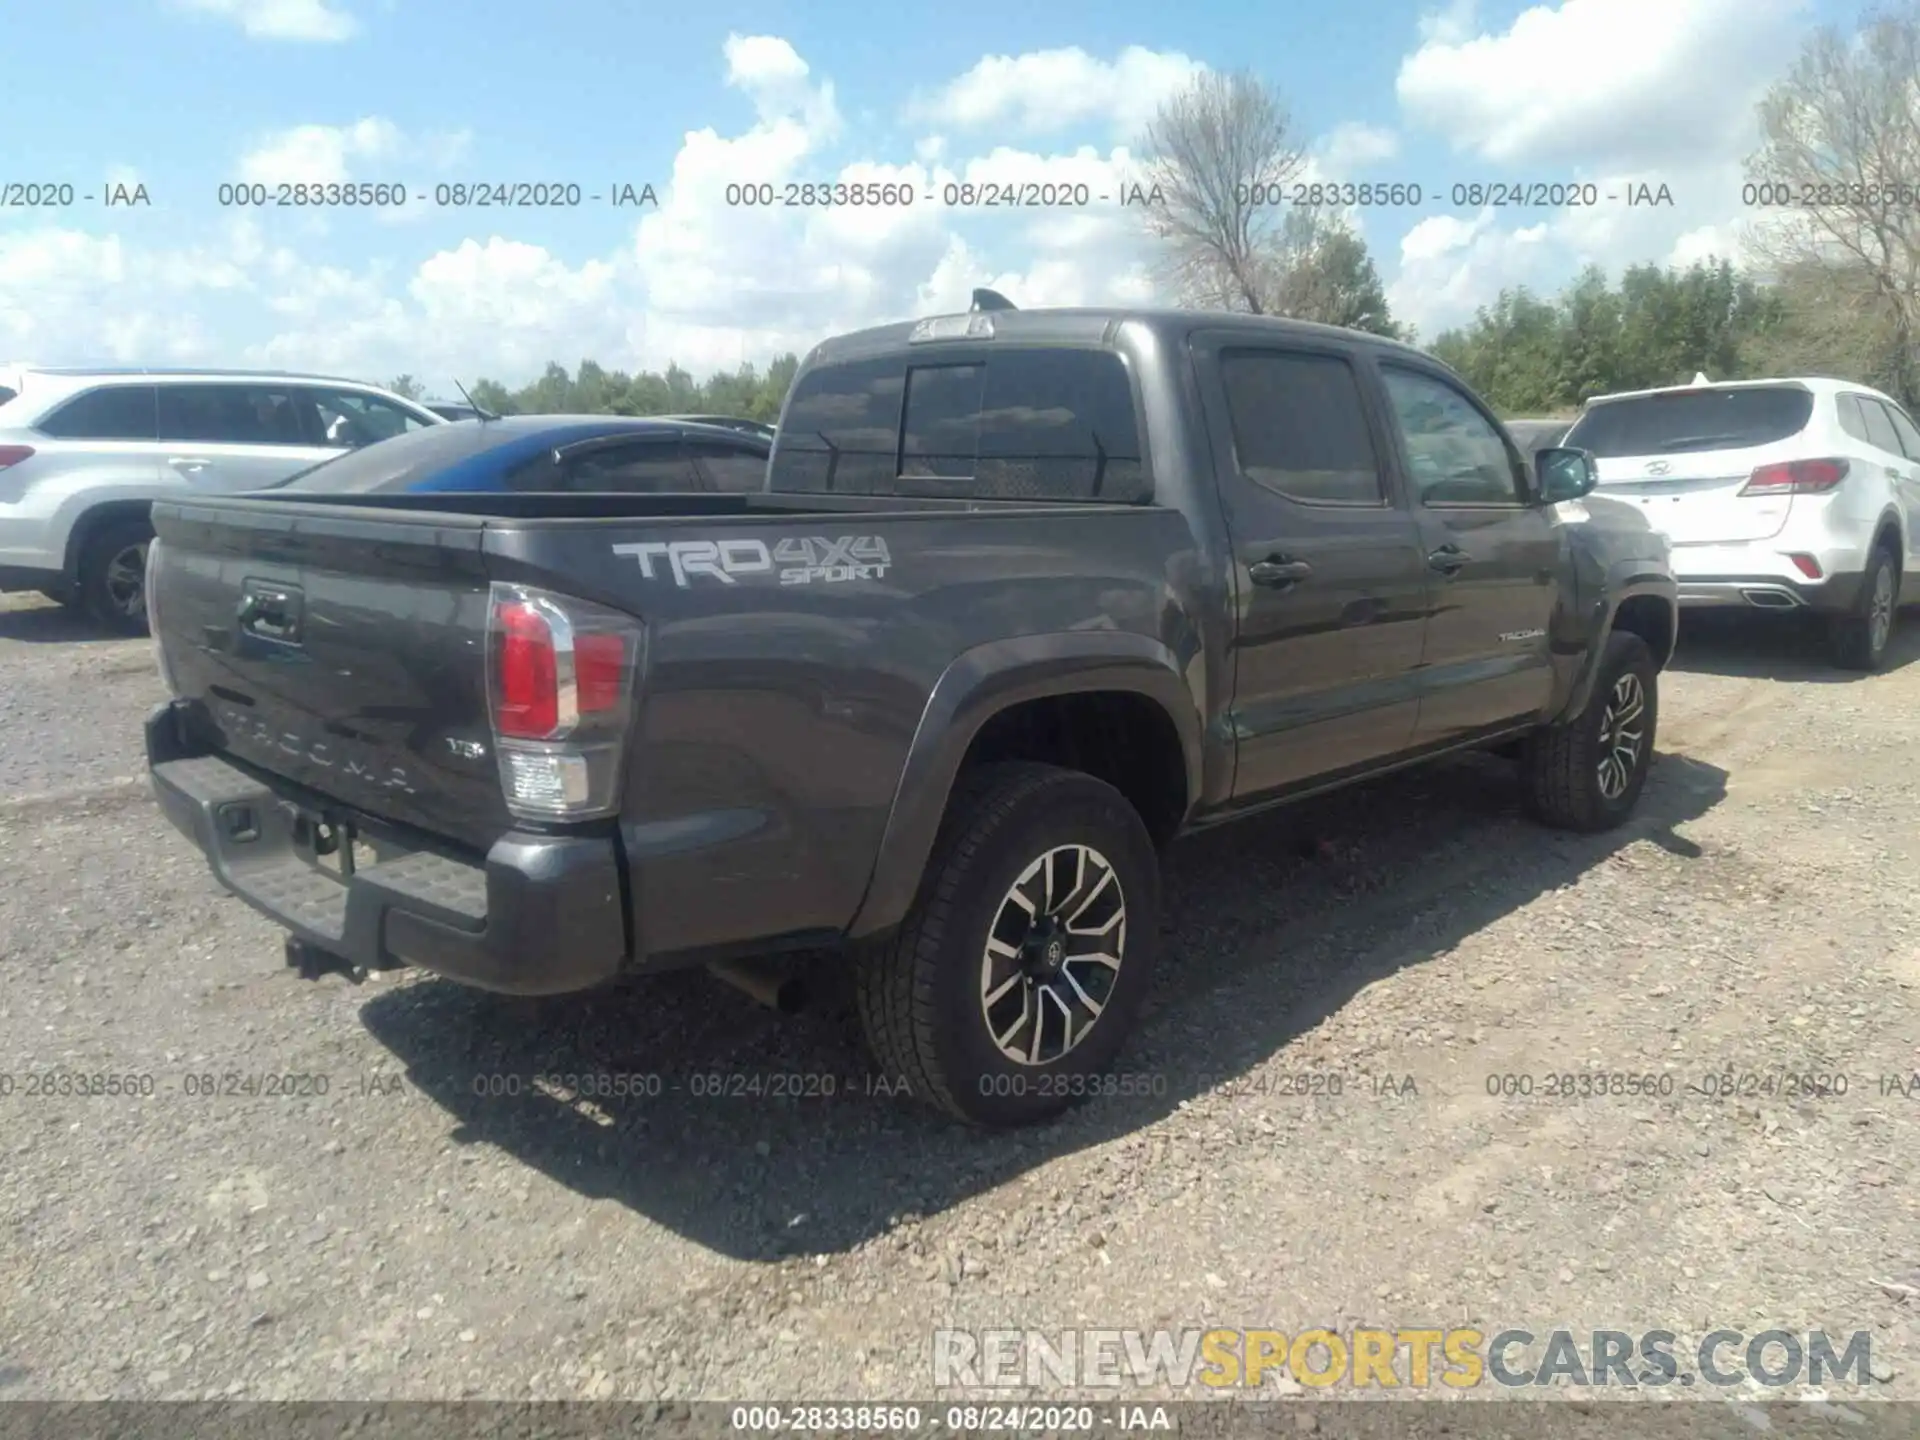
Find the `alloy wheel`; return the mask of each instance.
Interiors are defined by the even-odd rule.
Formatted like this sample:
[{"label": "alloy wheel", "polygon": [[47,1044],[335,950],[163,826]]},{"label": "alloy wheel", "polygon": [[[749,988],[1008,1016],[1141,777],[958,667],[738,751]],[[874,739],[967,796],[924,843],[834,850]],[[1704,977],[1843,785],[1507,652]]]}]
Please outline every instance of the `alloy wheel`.
[{"label": "alloy wheel", "polygon": [[1127,915],[1126,895],[1111,861],[1089,845],[1071,844],[1051,848],[1021,871],[998,907],[982,954],[980,996],[982,1015],[994,1044],[1004,1057],[1026,1067],[1058,1061],[1089,1036],[1112,996],[1125,955]]},{"label": "alloy wheel", "polygon": [[147,545],[142,543],[127,546],[114,554],[106,565],[103,578],[106,595],[115,612],[130,619],[140,618],[145,612],[145,564]]},{"label": "alloy wheel", "polygon": [[1626,793],[1642,756],[1646,702],[1645,691],[1639,676],[1629,670],[1616,681],[1603,714],[1600,727],[1601,757],[1596,767],[1600,794],[1608,801],[1617,801]]},{"label": "alloy wheel", "polygon": [[1876,654],[1884,648],[1889,638],[1893,622],[1894,602],[1894,576],[1890,566],[1883,564],[1876,569],[1869,611],[1869,636],[1871,651]]}]

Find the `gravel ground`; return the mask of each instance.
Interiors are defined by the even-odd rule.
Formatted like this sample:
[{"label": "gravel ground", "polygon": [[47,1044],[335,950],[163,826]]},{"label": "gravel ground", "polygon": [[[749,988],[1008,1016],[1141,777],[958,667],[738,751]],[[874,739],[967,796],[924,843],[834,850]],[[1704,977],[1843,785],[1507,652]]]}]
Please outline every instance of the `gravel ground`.
[{"label": "gravel ground", "polygon": [[[1884,1084],[1920,1070],[1919,622],[1910,618],[1887,674],[1844,678],[1793,632],[1703,626],[1663,680],[1661,755],[1637,820],[1606,838],[1549,835],[1521,820],[1510,766],[1460,761],[1184,842],[1170,860],[1168,964],[1123,1067],[1148,1094],[1099,1099],[1037,1133],[979,1137],[871,1088],[848,1007],[831,993],[800,1017],[775,1017],[701,975],[661,977],[587,999],[511,1002],[424,977],[302,983],[283,971],[278,931],[215,886],[198,854],[164,824],[143,787],[138,721],[160,694],[145,642],[97,640],[39,601],[10,596],[0,609],[0,1063],[16,1080],[0,1111],[0,1391],[8,1399],[875,1399],[934,1396],[931,1332],[944,1328],[1477,1326],[1532,1329],[1871,1331],[1875,1380],[1834,1390],[1838,1404],[1920,1396],[1920,1100]],[[1846,1094],[1710,1098],[1697,1087],[1721,1071],[1844,1075]],[[25,1095],[26,1075],[50,1070],[154,1077],[146,1097]],[[586,1099],[534,1090],[531,1076],[554,1072],[659,1076],[658,1096]],[[1671,1076],[1669,1094],[1549,1099],[1545,1076],[1565,1072]],[[829,1097],[708,1096],[702,1077],[833,1076]],[[324,1076],[325,1095],[199,1095],[192,1076]],[[1490,1095],[1487,1077],[1538,1076],[1532,1097]],[[1746,1402],[1807,1393],[1747,1386],[1724,1398]]]}]

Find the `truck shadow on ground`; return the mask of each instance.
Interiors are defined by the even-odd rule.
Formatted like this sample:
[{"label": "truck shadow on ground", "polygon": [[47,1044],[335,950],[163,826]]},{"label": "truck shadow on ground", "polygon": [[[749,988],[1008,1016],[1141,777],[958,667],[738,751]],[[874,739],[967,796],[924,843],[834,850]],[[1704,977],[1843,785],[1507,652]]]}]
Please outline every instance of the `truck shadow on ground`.
[{"label": "truck shadow on ground", "polygon": [[[409,1080],[452,1116],[456,1142],[493,1145],[586,1197],[613,1199],[716,1252],[751,1261],[845,1251],[886,1232],[896,1216],[936,1214],[1066,1154],[1131,1133],[1273,1056],[1378,978],[1442,955],[1459,941],[1643,839],[1691,859],[1701,852],[1674,831],[1724,798],[1726,773],[1686,757],[1661,756],[1634,820],[1617,832],[1591,837],[1546,832],[1521,819],[1514,766],[1476,756],[1379,782],[1187,839],[1169,855],[1162,962],[1155,993],[1118,1068],[1135,1093],[1099,1096],[1051,1125],[1009,1134],[974,1133],[898,1095],[872,1073],[850,1008],[832,988],[800,1016],[777,1016],[698,971],[635,980],[592,997],[508,1001],[431,978],[400,985],[363,1006],[363,1023],[406,1066]],[[821,964],[818,979],[844,974]]]},{"label": "truck shadow on ground", "polygon": [[116,634],[77,610],[48,602],[11,605],[0,609],[0,639],[32,644],[69,644],[123,640],[129,637]]},{"label": "truck shadow on ground", "polygon": [[[1839,668],[1829,656],[1826,626],[1816,615],[1697,611],[1684,615],[1671,670],[1736,678],[1762,678],[1803,683],[1847,684],[1872,678],[1870,673]],[[1899,612],[1880,673],[1896,671],[1920,659],[1920,608],[1910,607]]]}]

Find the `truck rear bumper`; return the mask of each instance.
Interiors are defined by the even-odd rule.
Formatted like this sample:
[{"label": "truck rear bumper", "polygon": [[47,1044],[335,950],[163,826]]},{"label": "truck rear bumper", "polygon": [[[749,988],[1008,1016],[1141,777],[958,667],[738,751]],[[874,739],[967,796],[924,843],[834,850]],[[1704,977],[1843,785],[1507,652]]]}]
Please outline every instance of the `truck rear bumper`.
[{"label": "truck rear bumper", "polygon": [[509,833],[492,846],[483,862],[467,862],[426,850],[383,849],[375,863],[361,865],[348,877],[320,867],[309,858],[312,812],[291,787],[278,787],[218,755],[184,754],[171,702],[153,710],[145,724],[150,774],[156,797],[169,820],[200,847],[221,884],[309,945],[369,971],[415,965],[478,988],[516,994],[555,994],[591,988],[619,973],[626,961],[624,904],[614,840]]}]

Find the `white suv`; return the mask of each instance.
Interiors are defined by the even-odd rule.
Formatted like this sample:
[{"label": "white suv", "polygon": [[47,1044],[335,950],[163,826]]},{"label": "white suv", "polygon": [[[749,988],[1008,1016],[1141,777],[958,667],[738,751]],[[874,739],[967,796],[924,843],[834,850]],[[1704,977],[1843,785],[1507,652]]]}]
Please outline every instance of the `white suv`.
[{"label": "white suv", "polygon": [[1599,494],[1641,506],[1651,525],[1669,537],[1682,607],[1721,606],[1818,613],[1828,618],[1835,662],[1866,671],[1880,666],[1900,603],[1920,599],[1920,582],[1910,578],[1920,556],[1920,429],[1892,398],[1863,386],[1826,378],[1710,383],[1597,397],[1589,402],[1561,444],[1586,449],[1598,460]]},{"label": "white suv", "polygon": [[61,602],[79,605],[101,623],[127,634],[145,630],[143,574],[151,501],[186,491],[234,492],[261,488],[350,449],[423,426],[447,423],[433,411],[384,390],[347,380],[266,372],[27,369],[0,375],[0,591],[38,590]]}]

